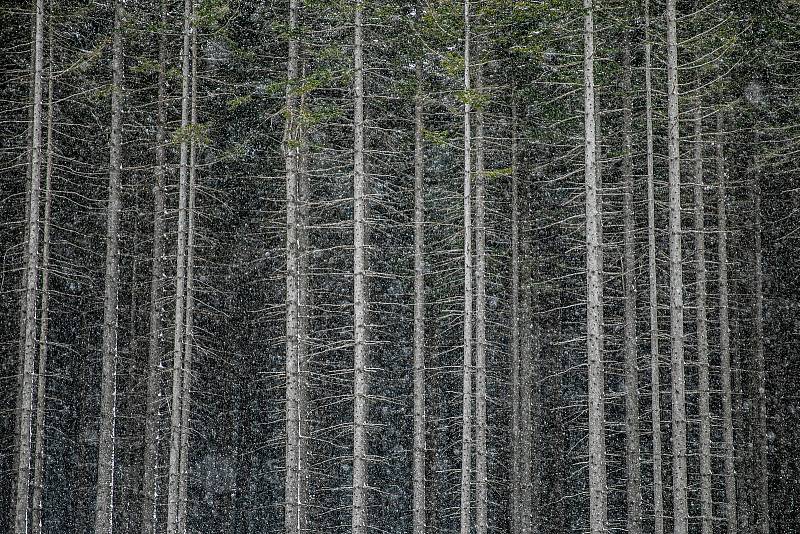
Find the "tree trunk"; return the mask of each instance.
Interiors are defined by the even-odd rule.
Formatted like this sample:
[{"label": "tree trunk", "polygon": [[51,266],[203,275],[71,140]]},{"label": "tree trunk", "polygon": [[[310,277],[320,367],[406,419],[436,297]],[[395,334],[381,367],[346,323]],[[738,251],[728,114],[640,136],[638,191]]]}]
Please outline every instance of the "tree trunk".
[{"label": "tree trunk", "polygon": [[604,409],[604,377],[602,347],[603,329],[602,319],[601,234],[598,206],[597,159],[594,74],[594,39],[593,0],[584,0],[584,67],[585,163],[587,270],[587,343],[589,414],[588,429],[589,490],[590,504],[590,533],[601,534],[606,531],[605,474]]},{"label": "tree trunk", "polygon": [[42,257],[41,318],[38,345],[39,351],[37,395],[34,472],[33,486],[31,534],[40,534],[42,530],[44,463],[45,458],[44,449],[45,440],[44,435],[45,424],[46,394],[47,344],[49,324],[49,307],[50,243],[52,200],[53,146],[53,89],[54,85],[53,74],[53,33],[52,2],[49,7],[48,44],[48,102],[47,125],[47,149],[45,183],[45,207],[42,240]]},{"label": "tree trunk", "polygon": [[677,36],[676,27],[676,0],[667,0],[667,51],[668,131],[669,187],[669,227],[671,351],[672,395],[673,477],[673,496],[674,534],[687,534],[688,523],[686,449],[686,409],[685,404],[683,298],[681,214],[680,140],[679,133]]},{"label": "tree trunk", "polygon": [[[166,31],[161,31],[159,38],[159,62],[156,141],[153,195],[153,251],[151,271],[151,282],[148,362],[143,470],[142,523],[142,534],[155,534],[158,517],[158,480],[157,473],[159,462],[161,432],[159,428],[162,398],[161,378],[162,360],[162,332],[164,309],[164,285],[165,181],[165,170],[166,162],[165,151],[166,133],[165,129],[166,67]],[[166,27],[167,21],[166,1],[160,2],[162,26]]]},{"label": "tree trunk", "polygon": [[652,421],[654,534],[663,534],[663,495],[662,450],[660,400],[660,370],[658,308],[657,264],[655,233],[655,207],[652,102],[651,59],[652,44],[650,38],[649,0],[645,0],[645,66],[647,170],[648,222],[648,256],[649,290],[650,342],[651,376],[651,417]]},{"label": "tree trunk", "polygon": [[183,371],[186,299],[187,253],[187,207],[189,192],[189,157],[190,85],[191,35],[193,30],[191,22],[192,14],[192,0],[185,0],[183,19],[183,45],[181,53],[182,67],[182,93],[181,100],[179,194],[176,260],[176,282],[174,334],[171,407],[170,442],[167,511],[167,534],[179,534],[182,530],[181,524],[184,520],[179,514],[181,432],[182,416]]},{"label": "tree trunk", "polygon": [[106,258],[102,353],[102,370],[100,408],[99,445],[97,471],[97,492],[94,528],[95,534],[111,534],[113,530],[113,502],[115,447],[116,393],[116,373],[118,326],[119,252],[118,240],[121,206],[122,128],[123,41],[122,35],[123,1],[117,0],[114,4],[113,67],[109,178],[109,192],[107,214]]},{"label": "tree trunk", "polygon": [[[761,194],[758,175],[757,162],[755,162],[750,185],[750,191],[753,213],[752,217],[753,247],[753,268],[754,302],[753,311],[755,358],[755,385],[757,390],[756,407],[755,441],[757,449],[754,453],[756,455],[754,468],[756,472],[755,491],[757,496],[755,509],[757,510],[756,525],[759,534],[769,534],[769,510],[768,455],[766,401],[766,387],[764,341],[763,281],[762,252]],[[756,145],[758,145],[758,135],[756,135]]]},{"label": "tree trunk", "polygon": [[367,465],[368,443],[367,427],[368,409],[368,348],[366,264],[366,206],[367,184],[364,159],[364,91],[363,68],[363,27],[362,20],[363,0],[356,0],[355,9],[354,64],[354,164],[353,172],[354,182],[354,386],[353,485],[352,512],[352,534],[367,534],[368,525],[367,508]]},{"label": "tree trunk", "polygon": [[737,503],[735,468],[734,433],[733,422],[730,347],[729,299],[727,244],[727,208],[726,173],[724,155],[724,119],[722,111],[718,111],[715,149],[716,167],[718,186],[717,213],[718,217],[719,307],[719,323],[720,367],[722,398],[722,410],[724,441],[724,470],[726,505],[726,514],[728,534],[736,534],[738,530]]},{"label": "tree trunk", "polygon": [[298,227],[299,223],[298,189],[299,183],[300,136],[298,83],[299,79],[299,40],[298,36],[300,0],[291,0],[289,6],[289,29],[290,35],[288,52],[286,97],[287,117],[284,142],[287,206],[286,238],[287,254],[286,303],[286,433],[285,526],[287,534],[301,534],[300,470],[301,466],[300,445],[302,430],[300,403],[302,384],[300,353],[300,259]]},{"label": "tree trunk", "polygon": [[470,534],[471,476],[472,433],[472,331],[473,311],[472,307],[473,295],[472,283],[473,277],[472,239],[471,188],[472,167],[471,162],[471,132],[470,117],[471,113],[470,94],[471,87],[470,72],[470,0],[464,0],[464,7],[464,161],[463,217],[464,231],[464,305],[463,352],[462,421],[461,472],[460,487],[460,534]]},{"label": "tree trunk", "polygon": [[511,465],[511,482],[512,486],[511,505],[511,534],[518,534],[520,526],[520,456],[522,448],[520,444],[520,315],[519,298],[520,294],[519,213],[518,121],[516,92],[512,96],[512,128],[511,151],[512,162],[511,175],[511,308],[512,321],[510,354],[511,363],[512,387],[512,408],[511,429],[510,433],[512,454]]},{"label": "tree trunk", "polygon": [[[423,59],[418,57],[415,65],[416,83],[415,108],[414,195],[414,334],[413,342],[414,360],[414,384],[413,388],[414,410],[413,481],[413,534],[424,534],[426,529],[425,482],[426,426],[425,397],[425,314],[424,243],[424,167],[423,136],[424,130]],[[421,19],[421,3],[417,1],[416,10],[417,24]]]},{"label": "tree trunk", "polygon": [[[532,404],[533,370],[532,311],[532,294],[531,255],[532,257],[530,214],[525,212],[520,228],[521,234],[521,253],[519,318],[520,324],[520,386],[519,475],[520,494],[519,513],[519,534],[529,534],[533,533],[532,514],[532,460],[533,438]],[[523,185],[522,189],[524,201],[523,205],[528,207],[531,200],[529,185]]]},{"label": "tree trunk", "polygon": [[25,290],[24,336],[24,348],[22,355],[20,398],[18,405],[17,436],[15,465],[16,469],[16,484],[14,516],[14,534],[28,534],[28,504],[30,492],[31,457],[34,361],[36,352],[36,318],[39,250],[39,222],[42,157],[42,117],[44,22],[44,0],[37,0],[34,5],[34,50],[32,96],[32,110],[29,199],[26,224],[26,263],[24,276]]},{"label": "tree trunk", "polygon": [[641,483],[638,380],[638,357],[636,323],[637,319],[636,298],[636,276],[634,205],[633,199],[634,179],[632,164],[632,101],[630,36],[626,34],[626,40],[623,52],[623,90],[624,94],[623,115],[624,154],[623,161],[624,190],[623,195],[624,240],[624,291],[625,295],[624,318],[625,384],[626,398],[626,458],[627,480],[627,530],[629,534],[641,534]]},{"label": "tree trunk", "polygon": [[183,367],[182,372],[180,447],[178,506],[179,533],[186,534],[188,528],[188,500],[189,442],[191,383],[191,367],[194,344],[193,329],[194,297],[194,267],[196,232],[196,215],[197,169],[196,165],[198,145],[197,134],[197,31],[193,28],[191,44],[191,79],[190,120],[191,132],[189,162],[189,188],[186,254],[186,310],[185,314]]},{"label": "tree trunk", "polygon": [[[484,118],[482,106],[477,106],[475,114],[476,123],[475,142],[476,155],[475,170],[476,177],[475,208],[475,373],[475,402],[476,430],[475,440],[476,482],[476,534],[486,534],[488,528],[487,457],[486,366],[486,306],[485,193],[484,150]],[[476,68],[475,84],[477,93],[482,92],[482,70],[480,64]],[[480,62],[480,48],[476,46],[478,59]]]},{"label": "tree trunk", "polygon": [[699,380],[700,448],[700,472],[701,530],[702,534],[712,534],[713,528],[712,477],[710,395],[709,364],[709,353],[706,300],[707,296],[707,279],[705,255],[705,212],[703,176],[702,100],[698,98],[695,109],[694,126],[694,211],[696,271],[696,322]]}]

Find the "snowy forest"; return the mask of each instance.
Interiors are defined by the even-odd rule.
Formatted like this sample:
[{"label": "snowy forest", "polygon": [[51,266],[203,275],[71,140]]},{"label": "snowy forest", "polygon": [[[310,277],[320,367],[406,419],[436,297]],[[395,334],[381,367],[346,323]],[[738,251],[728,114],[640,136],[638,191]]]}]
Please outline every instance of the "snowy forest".
[{"label": "snowy forest", "polygon": [[782,0],[0,0],[0,464],[0,531],[16,534],[305,534],[566,534],[788,534],[800,532],[800,135],[800,2]]}]

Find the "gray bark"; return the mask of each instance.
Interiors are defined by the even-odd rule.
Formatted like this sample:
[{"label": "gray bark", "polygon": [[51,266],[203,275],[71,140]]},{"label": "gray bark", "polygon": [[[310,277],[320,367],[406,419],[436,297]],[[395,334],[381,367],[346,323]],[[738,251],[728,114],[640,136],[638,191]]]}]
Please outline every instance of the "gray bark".
[{"label": "gray bark", "polygon": [[464,49],[463,53],[464,63],[464,150],[463,196],[464,246],[464,305],[463,352],[462,421],[461,472],[460,487],[460,534],[469,534],[470,530],[472,431],[472,360],[473,292],[472,283],[473,279],[471,189],[472,170],[471,161],[471,114],[470,93],[471,89],[470,66],[470,0],[464,0]]},{"label": "gray bark", "polygon": [[44,467],[45,455],[44,450],[45,440],[46,380],[48,348],[49,307],[50,243],[52,203],[53,145],[53,35],[52,2],[50,6],[48,32],[48,88],[47,137],[47,149],[45,179],[45,205],[42,235],[42,262],[41,310],[38,345],[39,355],[37,378],[37,394],[34,471],[33,484],[33,493],[31,503],[32,514],[31,529],[32,534],[40,534],[42,530]]},{"label": "gray bark", "polygon": [[307,504],[304,498],[304,479],[307,475],[304,468],[304,411],[305,387],[304,366],[305,354],[303,277],[303,245],[301,194],[301,147],[300,100],[297,87],[300,79],[299,62],[299,31],[300,0],[291,0],[289,7],[289,23],[290,35],[287,68],[286,109],[287,117],[284,145],[287,197],[287,298],[286,330],[287,334],[286,379],[286,430],[285,529],[288,534],[298,534],[304,528]]},{"label": "gray bark", "polygon": [[352,534],[366,534],[368,529],[367,500],[367,468],[368,442],[367,429],[368,407],[368,350],[366,258],[366,209],[367,179],[365,173],[364,150],[364,106],[363,25],[362,20],[363,0],[356,0],[355,9],[354,64],[354,165],[353,169],[354,189],[354,350],[354,413],[353,468],[352,528]]},{"label": "gray bark", "polygon": [[520,444],[520,310],[519,302],[520,298],[519,209],[519,192],[518,135],[517,131],[518,125],[516,92],[512,96],[512,128],[511,151],[512,155],[511,184],[511,306],[512,321],[510,356],[511,362],[512,384],[512,397],[511,442],[512,454],[511,477],[512,490],[511,503],[511,534],[518,534],[520,526],[520,456],[522,448]]},{"label": "gray bark", "polygon": [[662,449],[660,403],[660,371],[658,307],[657,264],[655,232],[655,207],[653,141],[651,61],[652,45],[650,35],[649,0],[645,0],[645,81],[646,103],[646,135],[648,218],[648,259],[651,380],[651,404],[653,483],[654,534],[663,534],[663,494]]},{"label": "gray bark", "polygon": [[587,268],[587,341],[589,417],[588,424],[589,495],[590,499],[590,533],[600,534],[606,531],[604,414],[604,395],[602,295],[601,222],[598,211],[598,171],[596,133],[594,69],[594,37],[593,0],[584,0],[584,70],[585,168]]},{"label": "gray bark", "polygon": [[165,153],[166,131],[165,127],[166,59],[166,2],[162,1],[160,5],[161,11],[161,21],[164,28],[159,37],[159,62],[157,112],[157,122],[153,195],[153,247],[151,271],[148,364],[147,379],[143,469],[142,510],[142,534],[155,534],[157,522],[158,486],[157,470],[159,463],[161,433],[159,429],[162,399],[161,377],[163,344],[162,333],[164,310],[164,285],[165,181],[165,170],[166,162]]},{"label": "gray bark", "polygon": [[762,252],[761,193],[759,182],[758,169],[754,167],[750,185],[750,193],[753,212],[752,216],[753,248],[753,312],[755,359],[756,412],[755,435],[756,450],[754,467],[756,474],[755,486],[757,515],[755,519],[757,531],[761,534],[769,534],[769,497],[767,422],[767,409],[764,343],[763,281]]},{"label": "gray bark", "polygon": [[686,417],[684,363],[684,313],[683,296],[681,215],[680,136],[679,131],[677,33],[676,28],[676,0],[667,0],[666,8],[667,34],[668,149],[669,169],[669,248],[670,282],[670,322],[671,344],[673,469],[673,494],[674,534],[687,534],[688,526],[686,447]]},{"label": "gray bark", "polygon": [[109,193],[107,211],[107,225],[105,271],[105,287],[102,350],[102,369],[100,407],[99,445],[97,469],[97,489],[94,528],[95,534],[112,534],[113,525],[116,398],[116,375],[118,324],[119,256],[118,240],[121,206],[122,122],[123,47],[122,36],[123,2],[116,0],[114,4],[114,25],[112,71],[113,69],[109,173]]},{"label": "gray bark", "polygon": [[737,500],[735,470],[734,430],[733,420],[730,345],[729,297],[727,244],[727,206],[726,173],[724,155],[724,117],[722,112],[718,110],[715,150],[716,168],[718,187],[717,209],[718,225],[718,249],[719,321],[720,369],[722,397],[722,411],[724,442],[724,470],[726,505],[726,515],[728,534],[738,533]]},{"label": "gray bark", "polygon": [[630,36],[626,35],[624,55],[623,89],[624,93],[623,120],[624,151],[623,166],[624,191],[623,196],[624,240],[624,291],[625,295],[624,318],[625,385],[626,413],[625,422],[626,428],[627,512],[627,530],[629,534],[640,534],[642,512],[639,421],[638,362],[638,341],[636,329],[637,314],[634,203],[633,199],[634,181],[632,162],[632,100]]},{"label": "gray bark", "polygon": [[183,371],[186,299],[187,253],[187,208],[189,192],[189,151],[190,91],[191,35],[193,31],[191,22],[192,14],[192,0],[185,0],[183,19],[183,44],[181,53],[182,73],[180,165],[179,172],[179,196],[176,261],[176,283],[172,378],[170,436],[167,511],[167,534],[179,534],[182,530],[181,524],[184,520],[179,514],[181,433],[182,419],[181,413],[184,375]]},{"label": "gray bark", "polygon": [[39,259],[39,223],[42,153],[42,100],[43,86],[44,0],[37,0],[34,4],[33,33],[34,37],[32,71],[32,105],[30,138],[29,193],[26,211],[25,266],[23,277],[24,289],[24,311],[21,315],[24,331],[21,364],[21,378],[18,386],[19,398],[18,402],[15,453],[16,482],[13,521],[15,534],[26,534],[28,527],[28,505],[30,490],[34,360],[36,352],[36,317]]},{"label": "gray bark", "polygon": [[[415,110],[414,193],[414,331],[413,345],[414,357],[414,383],[413,388],[414,410],[413,477],[413,534],[424,534],[426,527],[425,479],[426,427],[425,394],[425,290],[424,267],[424,222],[425,218],[424,203],[424,153],[423,138],[424,126],[423,117],[424,107],[422,58],[417,58],[415,66],[416,81]],[[417,2],[417,22],[421,17],[421,3]]]},{"label": "gray bark", "polygon": [[[475,431],[476,523],[476,534],[486,534],[488,527],[487,449],[486,378],[486,258],[485,241],[486,237],[485,218],[484,128],[484,117],[482,106],[477,106],[475,114],[476,129],[475,134],[475,150],[476,154],[475,169],[475,307],[475,407],[476,427]],[[482,70],[480,64],[476,68],[475,87],[477,92],[482,91]],[[478,61],[482,61],[477,51]]]},{"label": "gray bark", "polygon": [[197,137],[197,31],[193,28],[191,47],[191,76],[190,123],[192,131],[189,156],[189,191],[187,221],[186,251],[185,322],[183,337],[184,342],[181,394],[180,452],[178,494],[178,506],[179,532],[186,534],[188,527],[187,501],[188,487],[191,380],[192,376],[191,366],[194,345],[193,328],[194,304],[194,267],[196,232],[197,158],[198,142]]},{"label": "gray bark", "polygon": [[700,445],[700,476],[701,530],[702,534],[711,534],[713,530],[713,519],[711,445],[710,389],[709,374],[709,350],[706,301],[707,295],[707,279],[705,253],[705,207],[704,196],[702,116],[701,101],[698,97],[694,120],[694,202],[696,301],[696,319],[699,385]]}]

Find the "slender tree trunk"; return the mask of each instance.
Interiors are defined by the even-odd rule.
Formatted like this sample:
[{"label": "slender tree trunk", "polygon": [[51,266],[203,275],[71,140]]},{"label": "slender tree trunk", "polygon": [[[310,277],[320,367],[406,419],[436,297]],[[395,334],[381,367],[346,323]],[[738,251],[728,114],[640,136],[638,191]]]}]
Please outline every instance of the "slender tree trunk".
[{"label": "slender tree trunk", "polygon": [[594,70],[594,39],[593,0],[584,0],[584,75],[585,159],[587,273],[588,298],[587,303],[587,356],[588,362],[589,428],[588,445],[590,513],[590,533],[599,534],[606,532],[605,471],[604,411],[604,377],[602,347],[603,343],[601,255],[601,220],[598,215],[598,194]]},{"label": "slender tree trunk", "polygon": [[119,252],[118,240],[121,206],[122,126],[123,41],[122,35],[123,1],[116,0],[114,5],[113,66],[109,178],[109,192],[107,214],[106,259],[102,354],[102,370],[100,408],[99,446],[97,470],[97,493],[94,528],[96,534],[111,534],[113,530],[113,503],[115,448],[116,390],[116,372],[118,328]]},{"label": "slender tree trunk", "polygon": [[651,394],[651,416],[652,422],[654,534],[663,534],[663,495],[662,448],[660,402],[660,370],[658,308],[657,264],[655,233],[655,206],[653,140],[651,62],[652,45],[650,35],[649,0],[645,0],[645,65],[647,172],[648,230],[649,315],[650,323]]},{"label": "slender tree trunk", "polygon": [[286,434],[285,527],[287,534],[299,534],[301,529],[300,474],[301,463],[300,454],[300,442],[302,438],[300,402],[302,384],[300,354],[300,287],[299,275],[300,259],[298,227],[299,223],[298,189],[299,185],[300,148],[299,99],[298,92],[299,72],[299,40],[298,36],[300,0],[291,0],[289,6],[289,29],[290,33],[288,53],[286,98],[287,116],[284,145],[287,205],[287,235],[286,344]]},{"label": "slender tree trunk", "polygon": [[[415,107],[414,196],[415,200],[414,209],[414,330],[413,348],[414,352],[414,384],[413,388],[414,408],[413,493],[413,534],[424,534],[426,529],[425,476],[426,468],[425,464],[426,444],[425,436],[426,428],[425,395],[425,309],[424,248],[424,222],[425,218],[424,203],[424,156],[423,135],[424,131],[423,60],[419,56],[415,63],[416,84]],[[421,3],[417,1],[417,23],[421,20]]]},{"label": "slender tree trunk", "polygon": [[763,273],[762,264],[761,192],[758,175],[759,170],[754,167],[750,187],[750,191],[753,213],[752,217],[753,247],[753,268],[754,302],[753,311],[755,358],[755,385],[757,389],[756,408],[755,442],[757,446],[754,470],[756,471],[755,492],[757,496],[756,509],[758,513],[756,520],[758,534],[769,534],[769,504],[770,500],[768,474],[768,447],[767,436],[765,356],[764,351]]},{"label": "slender tree trunk", "polygon": [[[532,514],[532,460],[533,438],[532,403],[533,373],[532,295],[532,270],[531,261],[532,251],[530,231],[530,213],[525,211],[520,226],[521,235],[520,297],[519,311],[520,331],[520,386],[519,475],[520,494],[519,513],[519,534],[529,534],[533,533]],[[529,206],[531,199],[529,185],[522,185],[524,206]]]},{"label": "slender tree trunk", "polygon": [[[475,190],[475,347],[475,392],[476,432],[475,438],[476,466],[476,534],[486,534],[488,527],[487,449],[486,376],[486,302],[485,197],[484,146],[484,117],[482,106],[477,106],[475,114],[476,129],[475,142],[476,155],[475,170],[476,177]],[[479,63],[476,70],[475,85],[477,93],[482,91],[482,69]],[[480,62],[480,52],[476,53]]]},{"label": "slender tree trunk", "polygon": [[[153,252],[151,269],[149,335],[148,361],[143,471],[142,520],[142,534],[155,534],[158,517],[158,480],[157,473],[159,462],[161,433],[159,429],[162,397],[161,378],[163,343],[162,342],[164,282],[165,184],[165,170],[166,162],[165,151],[166,133],[165,129],[166,67],[166,31],[162,30],[159,39],[159,63],[157,109],[157,122],[153,195]],[[160,5],[162,26],[166,29],[167,19],[166,2],[162,1]]]},{"label": "slender tree trunk", "polygon": [[16,485],[14,515],[14,534],[28,534],[28,504],[30,492],[31,457],[34,361],[36,352],[36,319],[39,248],[39,222],[42,157],[42,113],[44,25],[44,0],[37,0],[34,4],[34,59],[33,64],[32,107],[29,202],[27,211],[28,217],[26,221],[26,263],[24,277],[25,291],[24,336],[24,348],[22,355],[20,398],[18,405],[16,456]]},{"label": "slender tree trunk", "polygon": [[189,192],[187,221],[186,284],[184,343],[181,402],[180,447],[178,506],[179,530],[181,534],[186,534],[188,527],[188,499],[189,446],[191,382],[191,367],[194,345],[193,326],[194,304],[194,268],[195,256],[196,222],[197,168],[196,164],[198,147],[197,132],[197,32],[195,27],[192,32],[191,49],[191,77],[190,122],[192,133],[190,141],[189,166]]},{"label": "slender tree trunk", "polygon": [[512,93],[512,128],[511,151],[512,156],[511,185],[511,310],[512,317],[511,352],[512,395],[511,444],[512,453],[511,478],[512,487],[511,504],[511,534],[518,534],[520,526],[520,455],[522,448],[520,444],[520,300],[519,207],[518,123],[518,117],[516,93]]},{"label": "slender tree trunk", "polygon": [[367,184],[364,159],[364,91],[363,68],[363,27],[362,20],[363,0],[356,0],[355,10],[354,63],[354,170],[354,325],[354,412],[352,534],[366,534],[368,529],[367,500],[367,465],[368,443],[367,429],[368,407],[368,380],[367,369],[368,349],[366,259],[366,206]]},{"label": "slender tree trunk", "polygon": [[185,0],[183,19],[183,45],[181,53],[182,67],[181,126],[178,217],[176,263],[175,330],[174,335],[171,408],[167,516],[167,534],[179,534],[182,530],[181,524],[184,520],[179,514],[181,431],[182,417],[181,410],[182,406],[183,380],[186,297],[187,262],[187,207],[189,192],[189,164],[190,78],[192,19],[192,0]]},{"label": "slender tree trunk", "polygon": [[674,534],[686,534],[688,529],[687,481],[686,454],[686,411],[685,400],[683,300],[681,206],[680,147],[678,97],[678,70],[676,16],[676,0],[667,0],[666,18],[667,22],[668,141],[669,177],[669,225],[671,352],[672,397],[673,481],[673,496]]},{"label": "slender tree trunk", "polygon": [[636,276],[634,205],[633,199],[634,179],[632,164],[632,102],[630,38],[627,34],[623,54],[623,89],[624,93],[623,118],[624,151],[623,164],[624,185],[623,200],[624,238],[624,290],[625,296],[624,319],[625,381],[626,401],[626,458],[627,480],[627,530],[629,534],[641,534],[641,485],[638,374],[639,374],[636,324],[637,318],[636,291]]},{"label": "slender tree trunk", "polygon": [[38,345],[39,349],[36,420],[34,472],[33,486],[31,534],[40,534],[42,530],[44,464],[45,456],[44,451],[45,439],[44,435],[45,423],[46,395],[47,345],[49,322],[49,305],[50,245],[52,198],[53,150],[53,32],[52,2],[49,7],[48,44],[48,102],[47,125],[47,148],[45,182],[45,208],[42,238],[42,260],[41,315]]},{"label": "slender tree trunk", "polygon": [[720,366],[724,444],[724,470],[726,505],[726,514],[728,534],[736,534],[738,530],[737,505],[732,397],[730,351],[729,295],[727,246],[727,207],[726,174],[724,155],[724,117],[722,112],[718,111],[715,149],[716,167],[718,187],[717,210],[718,221],[719,303],[719,326]]},{"label": "slender tree trunk", "polygon": [[702,103],[699,97],[695,108],[694,129],[694,211],[696,271],[696,319],[699,383],[700,441],[700,474],[701,528],[702,534],[711,534],[713,530],[713,511],[712,488],[710,395],[709,364],[709,351],[706,302],[707,294],[707,279],[705,253],[705,209],[704,196],[702,116]]},{"label": "slender tree trunk", "polygon": [[471,158],[471,114],[470,93],[471,89],[470,68],[470,0],[464,0],[464,7],[464,119],[464,187],[463,191],[464,251],[464,308],[463,353],[462,422],[461,472],[460,489],[460,534],[470,534],[470,529],[472,432],[472,361],[473,293],[472,282],[473,276],[472,241],[471,186],[472,171]]}]

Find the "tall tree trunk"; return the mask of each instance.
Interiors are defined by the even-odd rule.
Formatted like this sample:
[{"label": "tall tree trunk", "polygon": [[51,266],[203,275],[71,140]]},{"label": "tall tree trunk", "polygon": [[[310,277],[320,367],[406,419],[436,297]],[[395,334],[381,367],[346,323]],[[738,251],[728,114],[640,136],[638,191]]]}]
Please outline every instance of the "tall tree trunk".
[{"label": "tall tree trunk", "polygon": [[652,45],[650,35],[649,0],[645,0],[645,67],[646,121],[647,192],[648,210],[648,260],[651,376],[651,399],[653,486],[654,534],[663,534],[663,495],[662,448],[660,402],[660,370],[658,308],[657,264],[655,232],[655,205],[652,100],[651,61]]},{"label": "tall tree trunk", "polygon": [[[532,301],[532,258],[530,213],[526,210],[522,216],[520,227],[520,255],[521,259],[520,274],[520,301],[519,305],[520,337],[520,390],[519,471],[520,498],[519,507],[519,534],[529,534],[533,533],[532,514],[532,466],[533,434],[532,406],[533,369]],[[530,184],[522,185],[523,206],[529,206],[531,199]]]},{"label": "tall tree trunk", "polygon": [[113,73],[112,88],[109,181],[105,270],[105,289],[103,325],[99,444],[97,471],[97,492],[94,527],[95,534],[111,534],[113,530],[113,504],[115,444],[116,394],[116,371],[118,330],[119,250],[118,241],[121,207],[122,125],[123,46],[122,35],[123,2],[116,0],[114,4],[114,24],[112,69]]},{"label": "tall tree trunk", "polygon": [[717,212],[718,220],[718,253],[719,319],[720,371],[721,380],[724,447],[724,469],[727,529],[728,534],[736,534],[738,530],[737,503],[735,468],[734,433],[732,402],[730,347],[729,298],[727,246],[727,207],[726,174],[724,155],[724,117],[722,111],[717,111],[715,152],[717,180],[718,184]]},{"label": "tall tree trunk", "polygon": [[597,151],[596,134],[594,67],[594,37],[593,0],[584,0],[584,84],[586,225],[587,263],[587,341],[589,416],[588,425],[589,494],[590,500],[590,533],[601,534],[606,531],[605,471],[604,412],[604,377],[602,348],[603,344],[601,252],[601,220],[598,214]]},{"label": "tall tree trunk", "polygon": [[512,385],[511,447],[512,451],[511,468],[511,482],[512,486],[511,503],[511,534],[518,534],[520,530],[520,457],[522,448],[520,442],[520,298],[519,209],[519,173],[518,150],[518,117],[516,92],[512,92],[512,128],[511,151],[512,162],[511,173],[511,306],[512,323],[510,355],[511,363]]},{"label": "tall tree trunk", "polygon": [[[157,122],[153,195],[153,247],[151,272],[148,363],[146,400],[146,414],[144,440],[142,513],[142,534],[155,534],[158,517],[158,481],[157,472],[159,463],[161,431],[160,426],[162,395],[161,380],[162,358],[162,333],[164,309],[164,284],[165,182],[165,172],[166,160],[165,153],[166,131],[165,125],[166,71],[167,52],[166,31],[161,30],[159,38],[159,62],[157,112]],[[166,29],[167,19],[166,2],[162,0],[160,4],[162,26]]]},{"label": "tall tree trunk", "polygon": [[694,212],[696,271],[696,319],[699,385],[700,445],[700,472],[701,530],[702,534],[711,534],[713,530],[711,443],[710,391],[709,368],[709,353],[706,300],[707,296],[707,279],[705,255],[705,209],[704,196],[702,116],[702,100],[698,97],[696,102],[694,122]]},{"label": "tall tree trunk", "polygon": [[180,447],[178,505],[179,533],[186,534],[188,528],[188,512],[189,434],[190,425],[191,367],[194,344],[193,327],[194,303],[194,267],[195,257],[196,223],[197,169],[196,163],[198,146],[197,133],[197,30],[193,27],[191,45],[191,77],[190,122],[191,132],[189,162],[189,188],[186,254],[186,285],[184,343],[181,402]]},{"label": "tall tree trunk", "polygon": [[48,28],[48,102],[47,125],[47,149],[45,179],[45,208],[42,235],[42,262],[41,313],[38,345],[39,353],[37,389],[36,428],[33,488],[31,507],[32,511],[31,534],[38,534],[42,533],[44,464],[45,456],[44,451],[45,439],[44,435],[45,423],[46,395],[47,346],[49,323],[49,303],[50,245],[52,201],[53,145],[53,90],[54,86],[53,73],[53,7],[51,2],[49,7]]},{"label": "tall tree trunk", "polygon": [[639,372],[636,324],[637,319],[636,288],[636,275],[634,204],[633,200],[634,180],[632,164],[632,97],[630,36],[626,34],[623,55],[623,89],[624,93],[623,118],[624,151],[623,164],[624,185],[623,200],[624,238],[624,291],[625,295],[624,318],[625,384],[626,398],[626,458],[627,480],[627,530],[629,534],[641,534],[641,485],[638,376]]},{"label": "tall tree trunk", "polygon": [[[476,183],[475,202],[475,386],[475,405],[476,427],[475,431],[476,491],[476,534],[486,534],[488,527],[487,449],[486,376],[486,258],[485,241],[486,237],[485,218],[484,128],[484,116],[482,106],[477,106],[475,114],[476,123],[475,142],[476,159],[475,164]],[[482,69],[479,62],[476,70],[475,87],[479,94],[482,90]],[[478,61],[481,62],[480,47],[476,46]]]},{"label": "tall tree trunk", "polygon": [[287,118],[284,142],[287,206],[287,243],[286,344],[286,430],[285,527],[287,534],[299,534],[302,528],[301,477],[302,416],[300,402],[303,386],[301,367],[300,346],[302,342],[300,334],[300,290],[299,209],[300,127],[298,86],[299,80],[299,40],[298,36],[300,9],[300,0],[291,0],[289,6],[289,25],[290,35],[288,53],[286,98]]},{"label": "tall tree trunk", "polygon": [[472,430],[472,363],[473,281],[471,190],[472,167],[471,162],[471,114],[470,93],[471,89],[470,68],[470,0],[464,0],[464,7],[464,162],[463,210],[464,268],[464,303],[463,352],[462,421],[461,472],[460,487],[460,534],[470,534],[471,482]]},{"label": "tall tree trunk", "polygon": [[673,478],[673,494],[674,534],[687,534],[688,524],[686,450],[686,408],[685,403],[683,297],[681,215],[680,138],[679,131],[677,33],[676,28],[676,0],[667,0],[666,8],[667,36],[668,144],[669,174],[669,214],[670,301],[672,398]]},{"label": "tall tree trunk", "polygon": [[766,408],[766,387],[764,341],[763,281],[762,252],[761,193],[758,175],[759,171],[755,161],[750,186],[750,193],[753,212],[752,217],[753,249],[753,311],[755,357],[756,407],[755,441],[757,449],[754,453],[756,455],[754,468],[756,472],[755,491],[757,496],[755,506],[758,513],[756,517],[756,526],[759,534],[769,534],[769,501],[767,423]]},{"label": "tall tree trunk", "polygon": [[[413,534],[424,534],[426,529],[425,478],[426,468],[425,464],[426,442],[425,438],[426,424],[425,397],[425,326],[424,227],[425,214],[424,207],[424,155],[423,136],[424,132],[423,59],[418,57],[415,64],[416,88],[414,116],[415,120],[414,183],[414,332],[413,344],[414,358],[414,383],[413,388],[414,410],[413,477]],[[422,4],[418,1],[416,5],[416,22],[420,22],[422,14]]]},{"label": "tall tree trunk", "polygon": [[42,157],[42,117],[44,22],[44,0],[37,0],[34,4],[34,46],[32,70],[32,110],[29,195],[26,225],[26,263],[24,276],[25,290],[24,337],[24,348],[22,352],[21,381],[19,392],[15,468],[16,466],[16,483],[14,515],[14,534],[28,534],[28,504],[30,492],[31,457],[34,361],[36,352],[36,319],[39,248],[39,222]]},{"label": "tall tree trunk", "polygon": [[181,410],[182,406],[183,380],[186,297],[187,257],[187,207],[189,192],[189,151],[190,91],[191,35],[193,30],[191,22],[192,14],[192,0],[185,0],[183,19],[183,44],[181,53],[182,67],[182,94],[181,98],[179,194],[176,260],[176,282],[172,384],[169,462],[167,512],[167,534],[179,534],[182,530],[181,524],[184,520],[179,514],[181,432],[182,418]]},{"label": "tall tree trunk", "polygon": [[368,443],[367,427],[368,409],[368,382],[367,367],[368,349],[366,259],[366,206],[367,184],[364,159],[364,99],[363,60],[363,25],[362,20],[363,0],[356,0],[355,10],[354,61],[354,165],[353,171],[354,183],[354,345],[354,412],[352,534],[366,534],[368,528],[367,505],[367,465]]}]

